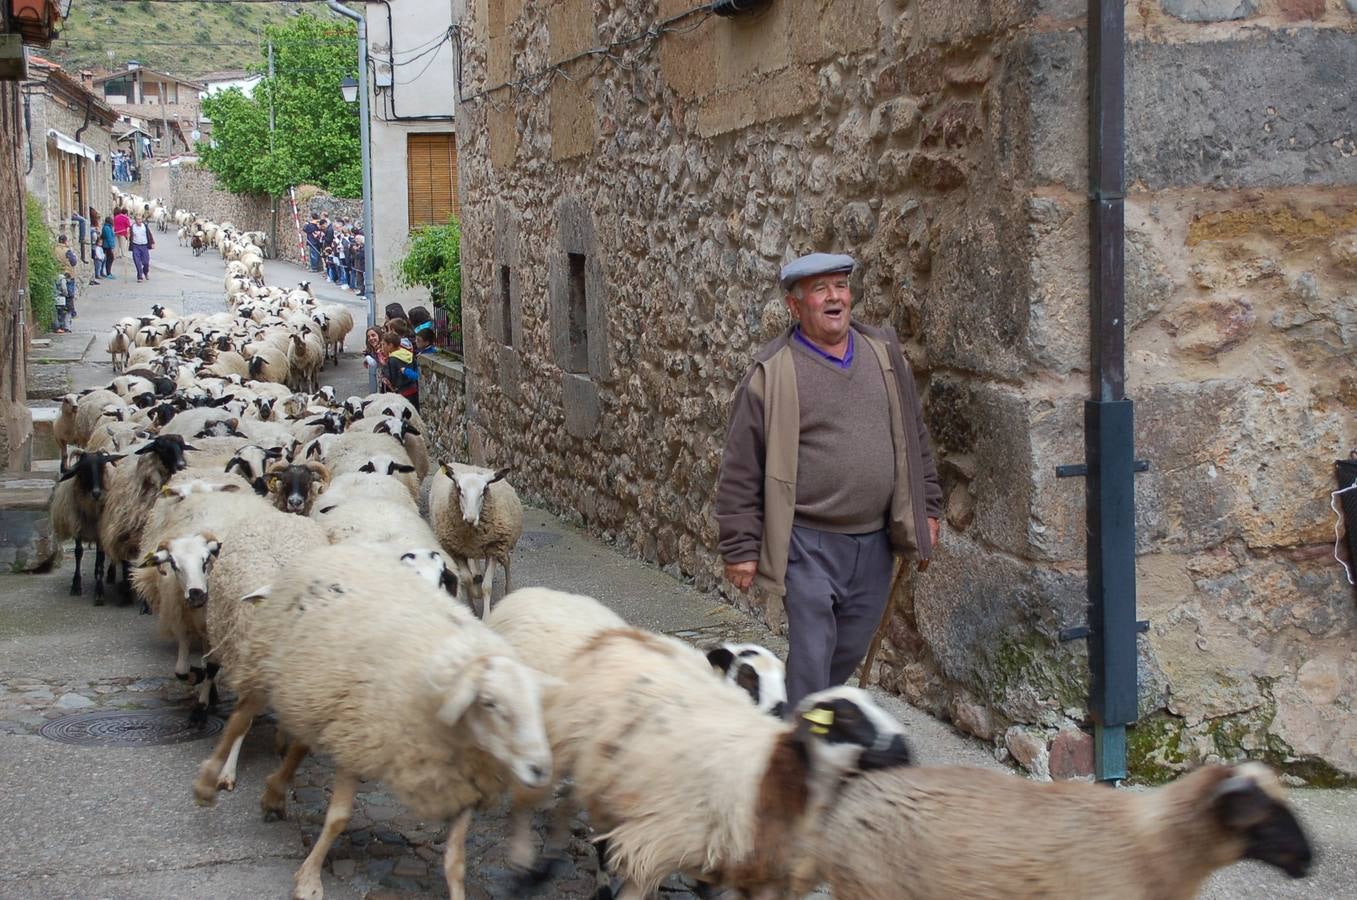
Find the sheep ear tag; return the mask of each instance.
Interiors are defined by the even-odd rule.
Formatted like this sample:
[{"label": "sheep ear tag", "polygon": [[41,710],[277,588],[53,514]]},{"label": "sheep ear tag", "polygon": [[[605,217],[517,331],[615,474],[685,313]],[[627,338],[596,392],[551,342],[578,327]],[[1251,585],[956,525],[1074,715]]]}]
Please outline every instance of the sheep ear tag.
[{"label": "sheep ear tag", "polygon": [[828,734],[829,728],[834,723],[834,714],[832,710],[820,708],[813,708],[802,715],[803,719],[810,723],[810,730],[813,734],[820,735]]}]

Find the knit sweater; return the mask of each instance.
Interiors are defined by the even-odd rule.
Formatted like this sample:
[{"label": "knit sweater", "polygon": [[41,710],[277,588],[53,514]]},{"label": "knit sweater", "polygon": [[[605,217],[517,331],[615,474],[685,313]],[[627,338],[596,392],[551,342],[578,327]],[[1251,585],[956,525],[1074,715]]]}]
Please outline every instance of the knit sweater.
[{"label": "knit sweater", "polygon": [[797,341],[792,342],[801,425],[798,449],[795,524],[824,531],[859,534],[884,528],[894,486],[895,460],[886,387],[878,361],[872,352],[855,352],[849,368],[842,368]]}]

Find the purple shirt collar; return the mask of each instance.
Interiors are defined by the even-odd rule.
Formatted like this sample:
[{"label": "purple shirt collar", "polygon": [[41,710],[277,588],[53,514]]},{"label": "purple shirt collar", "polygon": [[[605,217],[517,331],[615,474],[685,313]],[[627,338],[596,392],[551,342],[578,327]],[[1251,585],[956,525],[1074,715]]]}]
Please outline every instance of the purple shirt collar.
[{"label": "purple shirt collar", "polygon": [[849,330],[848,343],[844,356],[840,358],[824,350],[807,339],[802,333],[799,325],[793,329],[793,337],[803,345],[821,357],[842,369],[847,369],[851,367],[854,356],[854,337],[852,329]]}]

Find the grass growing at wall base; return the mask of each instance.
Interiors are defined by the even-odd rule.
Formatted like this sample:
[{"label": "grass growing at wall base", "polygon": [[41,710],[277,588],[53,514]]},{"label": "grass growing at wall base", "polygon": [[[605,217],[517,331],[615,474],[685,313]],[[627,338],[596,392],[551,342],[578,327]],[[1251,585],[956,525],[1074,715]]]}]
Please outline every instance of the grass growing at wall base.
[{"label": "grass growing at wall base", "polygon": [[45,215],[42,205],[31,193],[26,198],[26,252],[28,263],[28,288],[32,320],[41,332],[49,331],[53,325],[55,303],[54,298],[55,282],[61,269],[56,254],[56,241],[45,223]]}]

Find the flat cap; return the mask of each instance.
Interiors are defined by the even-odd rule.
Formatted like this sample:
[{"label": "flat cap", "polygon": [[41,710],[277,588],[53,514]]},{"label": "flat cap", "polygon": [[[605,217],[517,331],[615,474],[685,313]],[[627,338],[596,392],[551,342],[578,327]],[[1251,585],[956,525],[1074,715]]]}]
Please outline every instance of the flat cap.
[{"label": "flat cap", "polygon": [[834,254],[815,252],[801,257],[782,267],[779,279],[782,290],[789,291],[800,280],[812,276],[831,273],[852,273],[856,264],[853,258],[845,254]]}]

